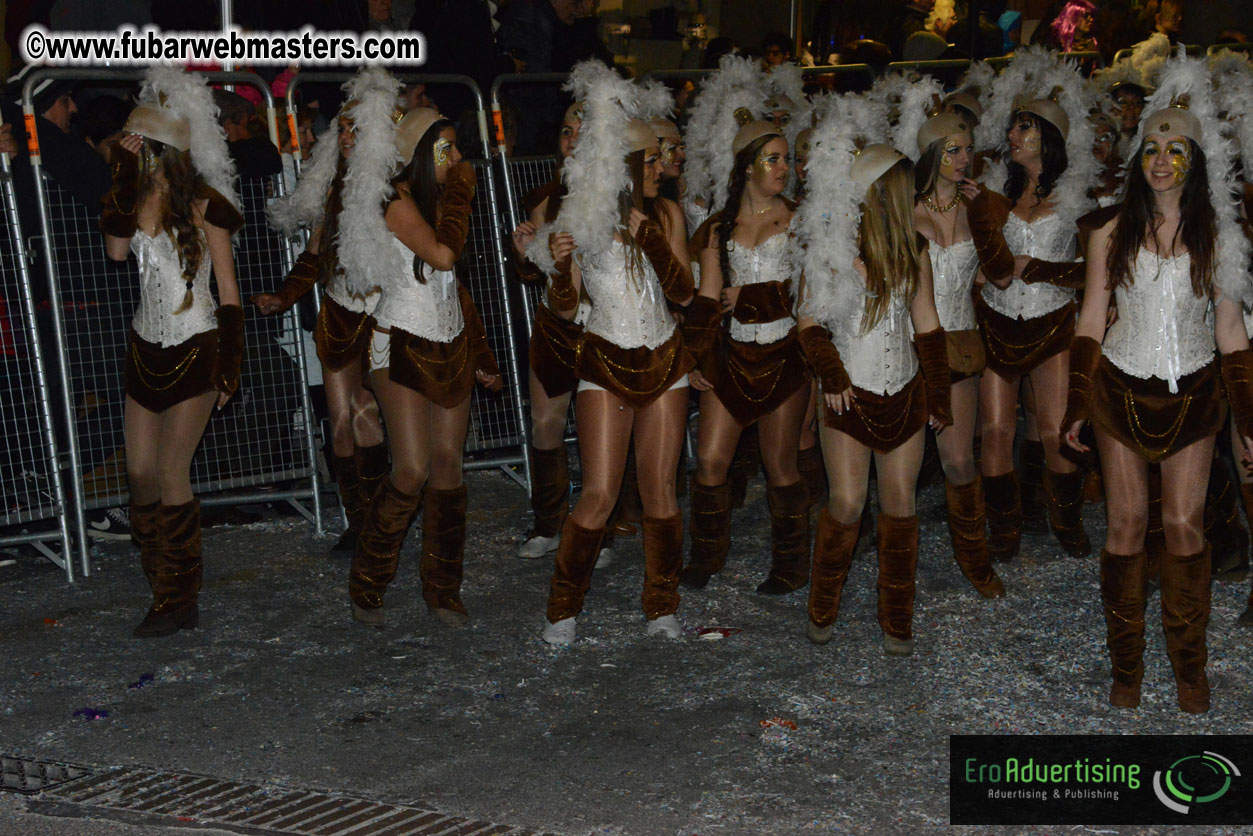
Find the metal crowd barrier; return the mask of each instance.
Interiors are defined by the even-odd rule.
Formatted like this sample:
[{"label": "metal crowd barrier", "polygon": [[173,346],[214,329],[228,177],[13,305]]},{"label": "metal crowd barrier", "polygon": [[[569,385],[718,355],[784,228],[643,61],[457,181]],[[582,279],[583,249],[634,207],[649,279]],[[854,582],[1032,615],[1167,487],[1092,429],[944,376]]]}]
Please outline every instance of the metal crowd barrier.
[{"label": "metal crowd barrier", "polygon": [[66,499],[58,458],[58,445],[53,426],[47,369],[36,323],[34,299],[8,154],[0,155],[0,301],[5,305],[0,317],[0,400],[4,405],[0,412],[0,528],[11,531],[0,535],[0,545],[29,544],[64,571],[68,582],[75,577]]},{"label": "metal crowd barrier", "polygon": [[[478,176],[478,187],[472,209],[467,244],[457,268],[458,276],[471,294],[485,326],[489,343],[506,377],[506,386],[500,393],[490,393],[475,385],[472,397],[464,469],[499,469],[525,487],[530,484],[526,458],[526,435],[529,424],[524,399],[526,381],[525,370],[519,365],[513,333],[514,313],[509,294],[499,200],[491,160],[483,96],[477,85],[469,76],[433,74],[397,74],[404,83],[457,85],[468,88],[475,97],[479,146],[482,159],[470,160]],[[294,113],[296,91],[302,83],[330,82],[339,84],[352,76],[344,73],[302,72],[294,77],[286,92],[289,113]],[[522,476],[515,471],[521,465]]]},{"label": "metal crowd barrier", "polygon": [[[321,512],[311,413],[305,382],[305,358],[293,311],[274,319],[248,314],[247,297],[274,288],[292,264],[290,247],[265,225],[264,203],[284,192],[281,175],[238,181],[245,222],[235,241],[236,275],[245,309],[245,352],[240,389],[223,410],[214,411],[192,465],[192,487],[206,506],[287,500],[321,530]],[[124,398],[123,368],[130,321],[139,298],[135,262],[108,261],[96,218],[43,170],[36,137],[31,138],[31,162],[42,225],[43,249],[60,363],[59,388],[62,413],[68,432],[74,516],[84,574],[90,574],[84,510],[128,503],[122,418]],[[134,83],[142,79],[142,71],[94,70],[39,70],[26,81],[22,102],[29,124],[34,125],[31,91],[43,77]],[[256,86],[269,104],[271,138],[278,141],[268,86],[252,73],[207,73],[210,82]],[[312,500],[312,512],[298,501]]]}]

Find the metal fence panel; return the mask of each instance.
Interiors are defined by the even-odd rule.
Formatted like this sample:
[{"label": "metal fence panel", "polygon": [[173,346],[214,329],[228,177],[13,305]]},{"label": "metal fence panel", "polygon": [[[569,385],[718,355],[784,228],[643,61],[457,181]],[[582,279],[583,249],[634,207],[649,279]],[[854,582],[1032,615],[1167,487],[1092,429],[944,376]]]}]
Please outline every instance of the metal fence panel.
[{"label": "metal fence panel", "polygon": [[[557,157],[525,157],[514,159],[507,159],[505,163],[509,170],[510,180],[513,186],[514,204],[514,216],[520,222],[526,219],[523,210],[522,201],[529,192],[551,181],[557,165]],[[530,336],[532,329],[537,305],[542,304],[541,295],[545,290],[542,284],[536,283],[522,286],[521,293],[524,303],[526,335]]]}]

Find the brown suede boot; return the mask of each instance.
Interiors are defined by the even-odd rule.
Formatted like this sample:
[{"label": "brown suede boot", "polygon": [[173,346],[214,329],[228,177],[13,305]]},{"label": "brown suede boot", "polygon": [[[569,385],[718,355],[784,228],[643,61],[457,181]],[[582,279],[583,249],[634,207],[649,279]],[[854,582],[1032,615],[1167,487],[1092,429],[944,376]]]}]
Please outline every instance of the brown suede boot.
[{"label": "brown suede boot", "polygon": [[983,484],[989,533],[987,544],[989,559],[993,562],[1007,562],[1018,554],[1021,540],[1023,517],[1017,474],[1012,471],[998,476],[983,476]]},{"label": "brown suede boot", "polygon": [[1213,460],[1207,491],[1204,515],[1205,540],[1210,544],[1213,564],[1212,574],[1215,580],[1223,582],[1241,582],[1247,576],[1249,567],[1249,535],[1240,518],[1236,500],[1236,489],[1229,470],[1222,458],[1217,457]]},{"label": "brown suede boot", "polygon": [[354,619],[364,624],[381,628],[384,623],[384,595],[387,586],[395,576],[400,550],[420,500],[420,495],[405,493],[397,489],[389,477],[384,479],[368,510],[364,527],[358,540],[357,550],[350,573],[349,589]]},{"label": "brown suede boot", "polygon": [[711,576],[723,569],[729,549],[732,491],[729,480],[713,487],[703,484],[693,474],[689,491],[690,497],[690,519],[691,541],[689,564],[680,572],[680,582],[687,587],[700,589],[706,586]]},{"label": "brown suede boot", "polygon": [[153,593],[153,603],[145,617],[133,632],[134,637],[144,638],[170,635],[181,629],[195,628],[198,623],[198,598],[202,577],[200,517],[199,500],[175,506],[156,505],[154,522],[159,532],[151,542],[151,559],[144,565]]},{"label": "brown suede boot", "polygon": [[1025,526],[1041,533],[1047,533],[1047,525],[1045,507],[1045,496],[1043,490],[1044,447],[1041,441],[1022,439],[1019,450],[1020,458],[1018,471],[1023,519]]},{"label": "brown suede boot", "polygon": [[1046,469],[1044,482],[1050,522],[1058,542],[1068,554],[1074,557],[1085,557],[1091,555],[1091,545],[1082,523],[1083,488],[1084,476],[1080,469],[1066,474]]},{"label": "brown suede boot", "polygon": [[809,496],[807,484],[802,480],[791,485],[766,487],[771,520],[772,546],[772,564],[768,576],[756,589],[756,593],[776,595],[789,593],[804,586],[809,580],[810,547]]},{"label": "brown suede boot", "polygon": [[827,501],[828,484],[824,461],[820,445],[815,445],[798,451],[798,469],[806,485],[811,509],[824,505]]},{"label": "brown suede boot", "polygon": [[878,618],[883,634],[884,651],[890,655],[911,655],[913,651],[912,622],[919,537],[918,517],[897,517],[881,513],[878,518],[877,537],[879,564],[878,585]]},{"label": "brown suede boot", "polygon": [[331,549],[332,553],[350,554],[355,552],[356,540],[364,523],[366,503],[362,493],[355,454],[348,456],[333,456],[332,461],[338,492],[347,522],[347,528]]},{"label": "brown suede boot", "polygon": [[641,601],[644,613],[650,621],[676,614],[680,598],[678,591],[679,576],[682,563],[683,521],[680,513],[668,518],[657,518],[646,515],[642,519],[645,580]]},{"label": "brown suede boot", "polygon": [[534,516],[534,522],[518,552],[519,557],[530,559],[539,558],[557,549],[558,537],[569,511],[570,484],[567,447],[563,445],[549,450],[530,448],[531,464],[531,504]]},{"label": "brown suede boot", "polygon": [[459,594],[463,577],[464,548],[466,533],[467,488],[464,484],[454,489],[446,490],[433,489],[428,485],[424,492],[423,531],[423,553],[420,565],[423,598],[428,607],[442,623],[455,627],[465,627],[470,620]]},{"label": "brown suede boot", "polygon": [[604,529],[587,529],[577,524],[572,518],[568,516],[561,532],[561,539],[554,561],[554,572],[552,577],[546,615],[549,624],[554,625],[563,620],[573,618],[580,614],[604,533]]},{"label": "brown suede boot", "polygon": [[1205,671],[1207,660],[1206,632],[1210,613],[1210,587],[1211,565],[1210,550],[1207,544],[1202,551],[1189,556],[1165,555],[1161,567],[1161,590],[1162,618],[1167,650],[1175,675],[1179,708],[1186,713],[1204,713],[1210,708],[1210,690]]},{"label": "brown suede boot", "polygon": [[1112,706],[1122,708],[1136,708],[1139,704],[1144,669],[1143,656],[1145,645],[1145,582],[1147,570],[1147,557],[1145,553],[1130,555],[1118,555],[1102,550],[1100,557],[1100,585],[1107,629],[1107,645],[1110,653],[1112,682],[1109,700]]},{"label": "brown suede boot", "polygon": [[852,564],[858,537],[859,523],[844,524],[832,517],[824,506],[819,512],[813,555],[806,635],[815,644],[825,644],[829,642],[839,613],[842,591]]},{"label": "brown suede boot", "polygon": [[946,480],[945,484],[949,527],[954,556],[963,574],[981,596],[987,598],[997,598],[1005,596],[1004,585],[989,563],[986,533],[986,513],[981,481],[977,476],[974,481],[964,485],[954,485]]}]

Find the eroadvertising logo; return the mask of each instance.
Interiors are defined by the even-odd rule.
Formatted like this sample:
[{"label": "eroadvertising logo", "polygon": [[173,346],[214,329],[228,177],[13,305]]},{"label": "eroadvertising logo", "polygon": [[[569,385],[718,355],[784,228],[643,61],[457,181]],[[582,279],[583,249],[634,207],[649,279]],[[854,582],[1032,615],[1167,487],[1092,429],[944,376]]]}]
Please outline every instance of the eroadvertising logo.
[{"label": "eroadvertising logo", "polygon": [[[1253,789],[1239,786],[1243,778],[1239,760],[1253,751],[1253,736],[1152,736],[1060,735],[1056,736],[954,736],[950,738],[950,822],[958,824],[1253,824]],[[1242,753],[1235,758],[1218,752]]]}]

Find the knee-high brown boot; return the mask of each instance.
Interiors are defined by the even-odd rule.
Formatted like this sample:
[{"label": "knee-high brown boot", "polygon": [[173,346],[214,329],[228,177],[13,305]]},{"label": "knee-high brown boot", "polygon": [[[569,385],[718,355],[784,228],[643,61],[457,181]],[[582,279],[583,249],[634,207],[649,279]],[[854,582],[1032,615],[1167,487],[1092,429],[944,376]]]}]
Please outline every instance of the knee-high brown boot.
[{"label": "knee-high brown boot", "polygon": [[1045,490],[1051,526],[1059,543],[1067,553],[1074,557],[1084,557],[1091,554],[1091,545],[1082,523],[1083,486],[1084,478],[1082,469],[1066,473],[1045,470]]},{"label": "knee-high brown boot", "polygon": [[878,518],[877,533],[879,567],[878,582],[878,619],[884,635],[884,651],[892,655],[910,655],[913,649],[912,622],[915,593],[915,582],[919,537],[918,517],[897,517],[881,513]]},{"label": "knee-high brown boot", "polygon": [[1240,582],[1247,576],[1249,565],[1249,535],[1240,518],[1236,497],[1236,490],[1229,470],[1222,458],[1215,458],[1212,464],[1204,512],[1205,539],[1210,545],[1213,564],[1213,576],[1215,580],[1226,582]]},{"label": "knee-high brown boot", "polygon": [[1162,618],[1167,650],[1175,675],[1179,708],[1188,713],[1204,713],[1210,708],[1210,691],[1205,669],[1208,657],[1206,635],[1211,606],[1210,593],[1211,559],[1208,544],[1201,552],[1186,556],[1166,554],[1161,565],[1161,590]]},{"label": "knee-high brown boot", "polygon": [[420,495],[406,493],[397,489],[390,478],[385,478],[370,505],[363,529],[358,539],[357,549],[350,573],[349,589],[354,619],[369,626],[382,627],[384,622],[384,594],[397,569],[400,550],[420,500]]},{"label": "knee-high brown boot", "polygon": [[815,445],[798,451],[798,469],[806,485],[811,509],[826,504],[828,487],[825,466],[820,445]]},{"label": "knee-high brown boot", "polygon": [[587,529],[577,524],[572,517],[568,517],[562,529],[560,543],[555,556],[546,616],[550,625],[577,616],[583,608],[583,603],[604,534],[604,529]]},{"label": "knee-high brown boot", "polygon": [[441,490],[427,486],[424,493],[423,530],[423,551],[420,567],[423,597],[428,607],[443,623],[457,627],[465,626],[470,619],[459,595],[463,576],[464,547],[466,531],[467,489],[464,484],[455,489]]},{"label": "knee-high brown boot", "polygon": [[143,620],[133,631],[133,635],[140,638],[170,635],[181,629],[191,629],[198,625],[198,598],[202,577],[200,517],[199,500],[175,506],[156,505],[154,522],[159,532],[151,542],[153,548],[151,561],[144,567],[153,591],[153,603]]},{"label": "knee-high brown boot", "polygon": [[755,590],[761,594],[786,594],[802,587],[808,582],[810,557],[809,495],[806,483],[802,480],[791,485],[766,487],[771,520],[772,546],[772,564],[768,576]]},{"label": "knee-high brown boot", "polygon": [[534,524],[531,532],[527,534],[527,543],[538,536],[546,539],[541,548],[519,550],[522,557],[540,557],[556,548],[557,538],[568,514],[570,485],[567,448],[564,444],[557,448],[545,450],[532,447],[530,451],[532,467],[531,474],[531,504],[534,515]]},{"label": "knee-high brown boot", "polygon": [[129,513],[131,524],[131,538],[140,551],[142,568],[151,585],[157,558],[163,546],[163,532],[161,526],[160,501],[147,504],[131,503]]},{"label": "knee-high brown boot", "polygon": [[[1241,490],[1247,519],[1249,520],[1250,528],[1253,528],[1253,484],[1241,484]],[[1238,623],[1243,626],[1253,626],[1253,588],[1251,588],[1249,598],[1245,610],[1238,619]]]},{"label": "knee-high brown boot", "polygon": [[711,576],[723,569],[729,549],[732,490],[729,481],[713,486],[702,484],[693,474],[689,491],[691,508],[690,513],[691,545],[688,565],[681,570],[680,581],[684,586],[700,589],[706,586]]},{"label": "knee-high brown boot", "polygon": [[1033,532],[1037,527],[1041,533],[1046,532],[1045,499],[1043,490],[1044,450],[1043,442],[1023,439],[1020,443],[1020,461],[1018,470],[1023,518],[1025,524],[1034,523]]},{"label": "knee-high brown boot", "polygon": [[843,588],[853,561],[860,523],[844,524],[832,517],[825,506],[819,512],[813,555],[806,636],[815,644],[826,644],[830,640],[839,612]]},{"label": "knee-high brown boot", "polygon": [[364,523],[366,503],[362,493],[355,454],[348,456],[333,456],[332,460],[336,482],[340,499],[347,521],[347,528],[332,548],[332,553],[351,553],[355,551],[356,540]]},{"label": "knee-high brown boot", "polygon": [[1001,475],[983,478],[984,495],[989,534],[987,544],[990,561],[1003,562],[1010,560],[1018,554],[1021,540],[1023,516],[1017,474],[1011,471]]},{"label": "knee-high brown boot", "polygon": [[679,575],[682,564],[683,521],[680,513],[668,518],[658,518],[644,515],[642,521],[645,568],[645,580],[641,603],[646,617],[650,620],[677,613],[680,597],[678,591]]},{"label": "knee-high brown boot", "polygon": [[1132,555],[1119,555],[1102,550],[1100,560],[1100,585],[1107,630],[1107,645],[1110,653],[1112,682],[1109,700],[1111,705],[1122,708],[1134,708],[1138,706],[1144,669],[1145,625],[1147,556],[1144,552]]},{"label": "knee-high brown boot", "polygon": [[996,598],[1005,596],[1005,588],[989,563],[986,532],[986,512],[981,480],[977,477],[974,481],[964,485],[954,485],[946,480],[946,495],[949,527],[954,556],[963,574],[981,596],[987,598]]}]

